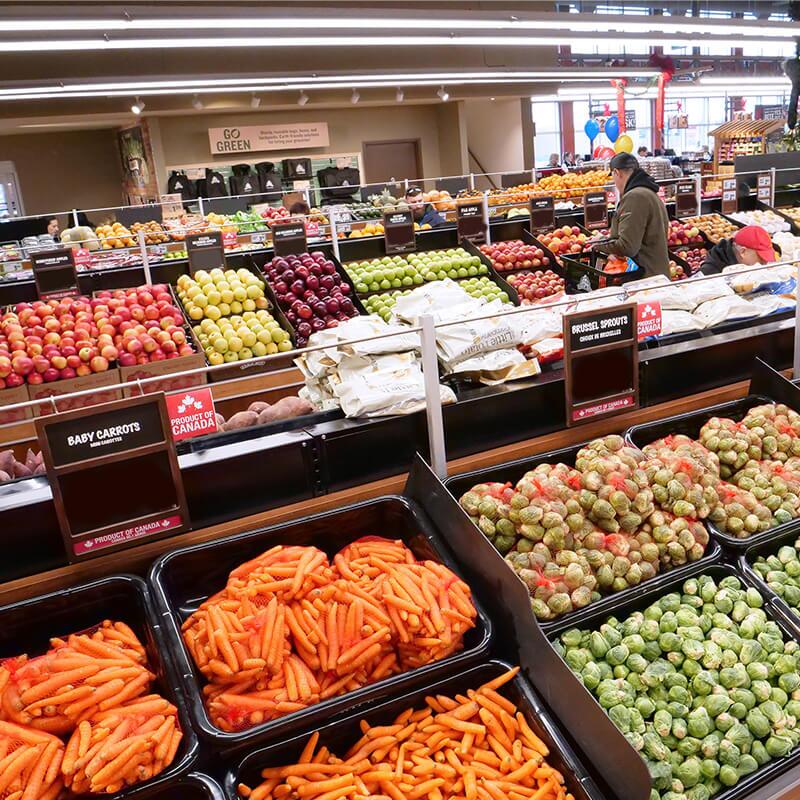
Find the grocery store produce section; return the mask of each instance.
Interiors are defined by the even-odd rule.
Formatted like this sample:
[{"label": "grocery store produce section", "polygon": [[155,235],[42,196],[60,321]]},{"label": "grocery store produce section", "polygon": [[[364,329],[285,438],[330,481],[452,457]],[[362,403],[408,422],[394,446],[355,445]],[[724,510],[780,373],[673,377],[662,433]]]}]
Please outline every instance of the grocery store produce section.
[{"label": "grocery store produce section", "polygon": [[[745,224],[761,224],[786,258],[800,250],[797,210],[743,205],[736,214],[707,213],[669,221],[670,276],[643,278],[621,260],[597,258],[590,247],[609,230],[585,228],[580,199],[611,179],[599,169],[488,192],[425,192],[424,200],[449,219],[439,228],[416,227],[412,251],[393,254],[384,241],[383,210],[407,207],[387,192],[345,207],[346,221],[325,207],[308,212],[305,242],[291,253],[272,246],[273,226],[292,217],[283,206],[67,231],[61,242],[75,245],[80,294],[56,299],[28,297],[28,279],[0,281],[0,433],[0,522],[10,557],[0,568],[0,758],[0,797],[14,800],[114,797],[347,800],[376,796],[397,800],[692,800],[761,798],[800,766],[800,389],[781,374],[793,360],[795,267],[730,267],[710,280],[692,280],[712,245]],[[35,432],[55,414],[151,391],[208,415],[209,428],[173,445],[189,520],[184,533],[137,539],[78,557],[64,545],[51,446]],[[637,341],[640,407],[568,429],[565,402],[564,314],[609,310],[627,303],[660,310],[659,328]],[[438,389],[450,477],[439,479],[425,463],[433,454],[425,408]],[[199,270],[186,258],[186,235],[220,233],[225,263]],[[485,198],[486,239],[460,239],[454,220],[459,199]],[[121,495],[145,505],[165,477],[154,469],[116,479]],[[531,230],[527,203],[544,193],[558,200],[552,224]],[[73,467],[82,503],[110,507],[95,485]],[[427,352],[420,324],[430,314],[437,323]],[[424,368],[431,353],[438,374],[426,384]]]}]

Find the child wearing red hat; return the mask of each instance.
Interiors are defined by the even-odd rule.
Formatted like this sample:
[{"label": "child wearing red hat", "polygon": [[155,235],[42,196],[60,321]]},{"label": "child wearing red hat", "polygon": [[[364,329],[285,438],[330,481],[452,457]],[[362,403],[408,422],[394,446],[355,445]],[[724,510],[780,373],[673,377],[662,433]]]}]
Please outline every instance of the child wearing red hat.
[{"label": "child wearing red hat", "polygon": [[708,251],[700,271],[706,275],[722,272],[723,268],[735,264],[743,264],[749,266],[768,263],[775,261],[776,256],[773,244],[767,232],[760,226],[751,225],[739,229],[731,239],[723,239]]}]

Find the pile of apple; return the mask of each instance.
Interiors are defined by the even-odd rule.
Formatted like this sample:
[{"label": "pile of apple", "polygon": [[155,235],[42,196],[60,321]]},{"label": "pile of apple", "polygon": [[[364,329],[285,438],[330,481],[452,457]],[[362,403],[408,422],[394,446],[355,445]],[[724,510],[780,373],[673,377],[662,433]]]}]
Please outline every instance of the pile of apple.
[{"label": "pile of apple", "polygon": [[290,215],[288,209],[282,206],[274,207],[269,206],[263,210],[260,215],[263,219],[269,222],[280,221],[287,219]]},{"label": "pile of apple", "polygon": [[692,224],[683,222],[676,220],[671,220],[669,225],[668,236],[668,246],[673,247],[681,245],[694,244],[703,244],[704,240],[698,227]]},{"label": "pile of apple", "polygon": [[563,255],[574,255],[582,253],[590,237],[586,234],[582,232],[578,226],[566,226],[557,228],[550,232],[543,233],[538,235],[538,240],[556,256]]},{"label": "pile of apple", "polygon": [[294,326],[298,347],[304,346],[313,332],[337,326],[341,322],[358,314],[351,297],[351,288],[338,274],[335,264],[321,252],[275,257],[264,265],[264,272],[288,321]]},{"label": "pile of apple", "polygon": [[102,293],[93,298],[82,296],[44,302],[20,303],[0,317],[0,388],[12,388],[27,383],[33,385],[85,376],[106,371],[115,361],[121,366],[150,363],[193,353],[183,330],[181,312],[172,303],[172,297],[164,284]]},{"label": "pile of apple", "polygon": [[686,261],[690,269],[690,274],[693,274],[700,269],[707,255],[707,249],[704,247],[697,247],[689,249],[681,250],[676,251],[676,254]]},{"label": "pile of apple", "polygon": [[516,290],[522,304],[530,304],[564,291],[565,287],[564,280],[551,270],[547,269],[539,272],[522,272],[509,276],[508,281]]},{"label": "pile of apple", "polygon": [[669,279],[672,281],[677,281],[682,280],[688,277],[682,265],[677,264],[674,260],[670,259],[669,264]]},{"label": "pile of apple", "polygon": [[481,245],[480,250],[491,262],[493,267],[499,272],[508,272],[521,269],[536,269],[549,266],[550,258],[541,247],[517,239]]}]

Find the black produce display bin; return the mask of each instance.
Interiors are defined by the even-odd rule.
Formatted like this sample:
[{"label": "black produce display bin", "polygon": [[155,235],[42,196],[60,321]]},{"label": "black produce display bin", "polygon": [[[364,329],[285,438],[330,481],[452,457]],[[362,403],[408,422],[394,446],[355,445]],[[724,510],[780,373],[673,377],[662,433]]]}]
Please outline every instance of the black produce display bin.
[{"label": "black produce display bin", "polygon": [[[718,582],[728,576],[737,577],[746,588],[753,585],[749,578],[729,565],[704,565],[697,563],[688,574],[671,576],[671,579],[658,588],[641,591],[635,596],[631,596],[621,602],[615,607],[613,616],[618,619],[623,619],[633,613],[644,609],[666,594],[679,591],[684,581],[691,577],[708,575]],[[715,800],[738,800],[770,796],[757,793],[764,786],[789,770],[800,765],[800,747],[796,747],[789,755],[781,759],[775,759],[743,779],[733,787],[727,788],[715,795]],[[580,628],[596,630],[607,618],[609,613],[596,611],[586,615]],[[766,612],[776,623],[788,639],[797,639],[796,633],[781,617],[775,614],[769,605],[765,605]],[[577,627],[566,622],[557,629],[561,632],[569,628]],[[573,673],[574,688],[584,687]],[[552,641],[557,638],[557,633],[550,633]],[[569,692],[569,688],[565,685],[564,691]]]},{"label": "black produce display bin", "polygon": [[[390,725],[399,714],[409,708],[421,709],[425,707],[425,698],[429,696],[465,694],[469,689],[475,689],[505,672],[510,665],[499,661],[492,661],[477,666],[473,666],[456,676],[429,683],[368,706],[350,708],[347,716],[319,727],[319,747],[327,746],[332,753],[344,758],[347,751],[362,735],[359,723],[363,718],[371,725]],[[535,734],[541,738],[550,750],[546,761],[564,776],[567,789],[577,800],[603,800],[603,796],[531,686],[519,674],[498,691],[515,704],[525,717]],[[239,800],[238,786],[241,782],[254,788],[261,783],[261,772],[264,768],[295,764],[308,740],[305,734],[266,747],[248,755],[243,761],[228,772],[225,781],[225,790],[229,800]]]},{"label": "black produce display bin", "polygon": [[574,691],[564,689],[574,680],[568,667],[552,648],[531,612],[528,589],[512,573],[486,538],[480,535],[445,487],[421,458],[416,458],[406,488],[406,494],[421,504],[451,548],[457,554],[461,570],[473,588],[485,601],[495,627],[495,652],[498,656],[520,664],[525,674],[569,736],[610,790],[608,796],[628,800],[649,800],[651,784],[646,766],[583,686],[577,684]]},{"label": "black produce display bin", "polygon": [[[626,439],[640,449],[654,441],[672,434],[684,434],[696,440],[702,427],[711,417],[726,417],[738,422],[744,417],[751,408],[762,404],[776,402],[768,397],[751,395],[741,399],[713,406],[698,411],[690,412],[662,420],[633,426],[626,431]],[[755,543],[771,540],[787,531],[795,532],[800,529],[800,517],[758,534],[742,539],[721,531],[709,520],[705,523],[712,535],[728,549],[738,552],[743,551]],[[800,401],[792,406],[800,410]]]},{"label": "black produce display bin", "polygon": [[198,773],[192,773],[153,795],[153,800],[226,800],[222,789],[215,780],[204,774]]},{"label": "black produce display bin", "polygon": [[759,557],[765,558],[776,553],[782,546],[793,546],[798,538],[798,530],[785,532],[760,543],[751,545],[739,556],[738,565],[742,571],[758,588],[767,600],[775,615],[781,618],[791,629],[794,637],[800,639],[800,610],[794,609],[772,589],[754,568],[754,564]]},{"label": "black produce display bin", "polygon": [[[516,484],[526,472],[543,463],[562,463],[574,468],[576,456],[583,444],[574,446],[466,473],[459,474],[445,479],[444,484],[456,503],[462,495],[477,484],[491,482]],[[627,597],[641,591],[645,587],[649,590],[691,570],[699,563],[707,564],[718,563],[722,552],[719,545],[711,539],[702,559],[659,574],[637,586],[606,596],[582,609],[576,610],[553,621],[537,623],[545,633],[565,625],[578,626],[587,616],[610,611]],[[506,568],[509,580],[520,582],[513,571],[506,566],[501,555],[492,547],[493,558]],[[476,541],[485,538],[471,521]],[[459,508],[460,514],[469,521],[467,513]]]},{"label": "black produce display bin", "polygon": [[109,618],[129,625],[146,648],[150,668],[157,675],[151,691],[161,695],[176,706],[183,736],[174,760],[162,773],[148,781],[116,793],[114,798],[132,798],[169,797],[177,780],[182,779],[197,759],[199,744],[191,726],[185,703],[180,691],[180,682],[168,653],[168,649],[146,585],[140,578],[130,575],[114,575],[52,593],[0,607],[0,660],[25,653],[31,656],[43,653],[50,648],[50,639],[88,630]]},{"label": "black produce display bin", "polygon": [[428,558],[442,563],[457,572],[456,565],[421,508],[414,502],[400,496],[388,496],[264,529],[174,551],[163,556],[152,566],[149,579],[163,622],[164,633],[181,676],[181,687],[197,730],[219,752],[274,741],[302,731],[308,732],[323,721],[359,705],[373,702],[387,693],[404,691],[441,676],[457,672],[487,658],[492,634],[491,623],[474,595],[473,600],[478,612],[476,626],[464,638],[464,650],[444,659],[328,700],[253,728],[235,733],[225,733],[211,723],[202,699],[202,677],[196,669],[181,636],[181,624],[207,597],[223,588],[232,569],[277,544],[315,546],[332,556],[343,547],[361,537],[375,535],[401,540],[420,558]]}]

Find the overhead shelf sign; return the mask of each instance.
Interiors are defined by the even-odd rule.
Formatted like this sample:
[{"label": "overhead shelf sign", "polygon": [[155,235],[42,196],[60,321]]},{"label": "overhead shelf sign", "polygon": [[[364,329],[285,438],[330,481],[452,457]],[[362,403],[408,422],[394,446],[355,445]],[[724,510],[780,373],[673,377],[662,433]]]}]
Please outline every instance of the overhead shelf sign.
[{"label": "overhead shelf sign", "polygon": [[330,143],[327,122],[304,122],[297,123],[236,127],[212,128],[208,129],[211,153],[216,154],[228,154],[319,147],[327,147]]}]

